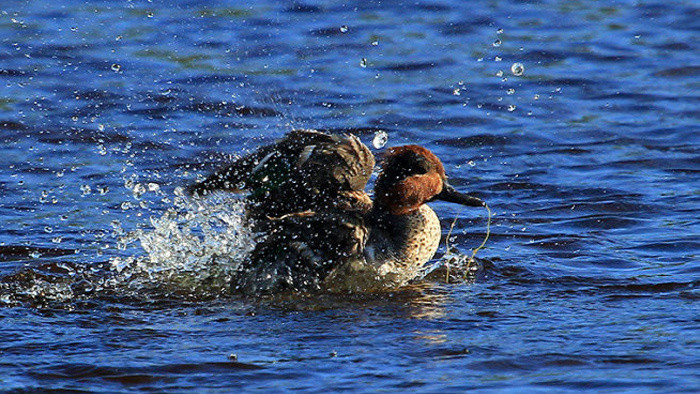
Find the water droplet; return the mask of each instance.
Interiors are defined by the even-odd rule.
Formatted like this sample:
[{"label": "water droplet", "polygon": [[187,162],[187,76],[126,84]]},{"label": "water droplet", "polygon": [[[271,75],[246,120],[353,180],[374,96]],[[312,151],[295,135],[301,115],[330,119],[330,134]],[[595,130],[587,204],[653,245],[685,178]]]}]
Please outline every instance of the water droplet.
[{"label": "water droplet", "polygon": [[121,68],[121,66],[119,64],[115,63],[111,65],[111,70],[115,72],[119,72]]},{"label": "water droplet", "polygon": [[509,105],[507,108],[508,111],[511,112],[515,111],[516,107],[515,105]]},{"label": "water droplet", "polygon": [[109,191],[109,187],[105,186],[103,187],[98,187],[98,190],[100,195],[104,195],[108,193]]},{"label": "water droplet", "polygon": [[502,77],[503,76],[503,72],[504,71],[501,70],[497,71],[495,75],[498,77]]},{"label": "water droplet", "polygon": [[53,230],[50,226],[46,226],[44,229],[45,232],[48,233],[52,233],[53,231]]},{"label": "water droplet", "polygon": [[81,192],[81,196],[85,196],[90,194],[91,192],[91,188],[89,185],[85,184],[80,187]]},{"label": "water droplet", "polygon": [[515,89],[511,88],[507,89],[506,93],[509,95],[511,95],[515,93]]},{"label": "water droplet", "polygon": [[122,210],[126,211],[132,207],[132,204],[130,202],[126,201],[124,202],[122,202],[120,206]]},{"label": "water droplet", "polygon": [[502,28],[498,28],[496,33],[499,34],[503,34],[504,30]]},{"label": "water droplet", "polygon": [[52,242],[57,244],[62,242],[62,238],[63,237],[60,236],[52,238]]},{"label": "water droplet", "polygon": [[384,147],[388,141],[388,135],[385,131],[381,130],[376,132],[372,142],[375,149],[380,149]]},{"label": "water droplet", "polygon": [[147,15],[148,18],[152,18],[154,15],[155,14],[151,11],[148,11],[146,15]]},{"label": "water droplet", "polygon": [[502,60],[503,59],[499,56],[495,56],[494,61],[497,62],[501,62]]},{"label": "water droplet", "polygon": [[104,124],[98,124],[98,131],[102,132],[106,129],[105,128]]},{"label": "water droplet", "polygon": [[151,182],[147,184],[147,187],[150,192],[156,192],[160,191],[160,187],[159,184]]},{"label": "water droplet", "polygon": [[500,47],[502,45],[502,41],[499,39],[498,39],[494,41],[493,44],[494,47]]},{"label": "water droplet", "polygon": [[342,25],[340,28],[340,32],[343,33],[349,32],[348,31],[349,29],[347,25]]},{"label": "water droplet", "polygon": [[540,97],[540,95],[539,94],[535,94],[533,97],[534,100],[538,100]]},{"label": "water droplet", "polygon": [[70,28],[71,31],[76,32],[78,31],[78,27],[74,26]]},{"label": "water droplet", "polygon": [[373,41],[371,43],[372,46],[378,46],[378,44],[379,44],[377,40]]},{"label": "water droplet", "polygon": [[367,66],[367,59],[363,57],[360,62],[360,66],[363,68],[366,68]]},{"label": "water droplet", "polygon": [[472,160],[471,160],[467,163],[470,167],[473,167],[477,164]]},{"label": "water droplet", "polygon": [[134,197],[138,199],[139,198],[146,192],[146,187],[143,185],[139,183],[137,183],[132,190],[132,193]]},{"label": "water droplet", "polygon": [[461,95],[460,88],[455,88],[453,91],[453,95],[457,96]]},{"label": "water droplet", "polygon": [[521,76],[524,72],[524,65],[521,63],[517,62],[512,64],[511,69],[512,74],[516,76]]},{"label": "water droplet", "polygon": [[123,38],[122,35],[119,35],[114,38],[116,39],[114,40],[119,41]]}]

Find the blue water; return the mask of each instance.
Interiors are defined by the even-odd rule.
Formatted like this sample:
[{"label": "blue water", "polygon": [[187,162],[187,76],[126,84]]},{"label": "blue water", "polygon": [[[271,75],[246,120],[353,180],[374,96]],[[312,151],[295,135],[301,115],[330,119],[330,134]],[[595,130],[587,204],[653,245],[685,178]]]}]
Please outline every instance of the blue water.
[{"label": "blue water", "polygon": [[[232,391],[238,389],[333,391],[511,391],[679,392],[700,390],[699,254],[700,246],[700,9],[694,1],[439,1],[217,2],[89,2],[2,1],[0,12],[0,390],[151,391]],[[250,235],[238,227],[235,201],[196,211],[176,191],[235,155],[272,141],[295,127],[354,132],[369,144],[377,131],[387,131],[390,145],[423,144],[440,156],[455,187],[486,199],[495,213],[487,246],[476,255],[480,270],[467,281],[456,275],[446,284],[443,270],[394,293],[338,297],[323,295],[260,299],[229,296],[225,273],[203,249],[243,254]],[[484,239],[486,212],[435,202],[445,234],[453,217],[459,216],[451,243],[466,256]]]}]

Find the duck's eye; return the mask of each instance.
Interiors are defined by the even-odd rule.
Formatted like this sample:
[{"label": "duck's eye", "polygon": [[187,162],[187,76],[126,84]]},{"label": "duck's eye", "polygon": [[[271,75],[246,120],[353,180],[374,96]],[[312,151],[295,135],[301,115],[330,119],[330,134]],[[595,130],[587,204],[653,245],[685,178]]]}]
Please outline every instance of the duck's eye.
[{"label": "duck's eye", "polygon": [[429,171],[429,163],[422,157],[415,155],[401,155],[393,158],[391,162],[385,167],[384,175],[389,179],[395,179],[397,180],[404,179],[410,176],[424,174]]}]

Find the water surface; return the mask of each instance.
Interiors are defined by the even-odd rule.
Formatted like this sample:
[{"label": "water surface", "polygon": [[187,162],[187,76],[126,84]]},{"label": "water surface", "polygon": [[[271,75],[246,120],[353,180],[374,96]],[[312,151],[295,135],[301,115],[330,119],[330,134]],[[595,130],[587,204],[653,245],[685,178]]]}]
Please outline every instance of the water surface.
[{"label": "water surface", "polygon": [[[4,1],[0,9],[0,325],[0,387],[4,390],[66,389],[87,391],[280,389],[376,391],[557,390],[678,392],[700,390],[698,275],[700,179],[700,102],[699,9],[694,1],[625,1],[612,4],[592,1],[485,2],[439,1],[223,2],[213,6],[198,2],[65,2]],[[275,140],[296,126],[355,133],[369,144],[380,129],[389,134],[389,145],[424,144],[443,160],[453,185],[486,199],[495,213],[487,247],[478,253],[479,271],[467,282],[456,275],[446,284],[442,270],[396,293],[345,297],[323,295],[262,300],[230,296],[225,278],[253,241],[240,222],[240,206],[224,198],[198,208],[178,196],[177,190],[236,154]],[[452,218],[459,216],[451,243],[465,256],[485,237],[486,212],[435,202],[446,233]],[[444,264],[443,247],[432,264]]]}]

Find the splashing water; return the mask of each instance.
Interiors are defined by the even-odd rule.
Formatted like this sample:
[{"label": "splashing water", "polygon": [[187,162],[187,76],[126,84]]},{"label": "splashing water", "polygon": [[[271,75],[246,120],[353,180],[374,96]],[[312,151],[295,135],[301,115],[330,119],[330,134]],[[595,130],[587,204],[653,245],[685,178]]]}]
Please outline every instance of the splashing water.
[{"label": "splashing water", "polygon": [[[460,252],[451,245],[451,237],[454,227],[459,216],[455,217],[450,226],[448,233],[445,238],[445,253],[436,264],[428,265],[423,268],[420,278],[426,278],[437,272],[441,272],[444,277],[445,283],[456,282],[473,282],[474,276],[481,266],[480,262],[476,259],[476,255],[480,250],[484,248],[490,236],[491,230],[490,231],[493,214],[488,204],[484,203],[484,207],[487,212],[486,230],[484,239],[480,245],[472,250],[471,256]],[[440,279],[439,276],[433,276],[434,279]],[[452,272],[454,267],[456,272]]]},{"label": "splashing water", "polygon": [[388,133],[382,130],[380,130],[376,132],[372,142],[374,148],[376,149],[380,149],[384,147],[387,143],[389,138]]},{"label": "splashing water", "polygon": [[524,66],[522,63],[516,62],[517,63],[513,63],[511,67],[511,73],[516,76],[520,76],[523,75],[524,71]]},{"label": "splashing water", "polygon": [[111,270],[117,273],[114,279],[132,290],[156,289],[164,291],[168,294],[202,297],[214,296],[228,293],[231,281],[241,263],[255,247],[255,234],[251,232],[247,226],[244,214],[244,204],[241,200],[215,195],[206,200],[191,200],[183,196],[182,190],[177,188],[173,208],[168,209],[162,216],[149,218],[154,229],[148,231],[140,230],[127,233],[119,238],[118,242],[125,246],[138,240],[146,255],[131,257],[115,257],[110,260]]},{"label": "splashing water", "polygon": [[[125,232],[119,219],[111,222],[116,249],[122,254],[101,262],[67,261],[53,262],[49,260],[42,264],[25,268],[12,275],[0,278],[0,305],[11,306],[24,304],[39,307],[47,306],[72,309],[75,303],[91,299],[114,298],[131,298],[150,301],[173,298],[208,299],[226,296],[229,292],[234,275],[255,246],[257,235],[249,229],[244,213],[244,201],[223,195],[213,195],[205,201],[189,200],[178,187],[171,207],[161,215],[149,218],[152,228]],[[148,190],[157,189],[150,184]]]}]

